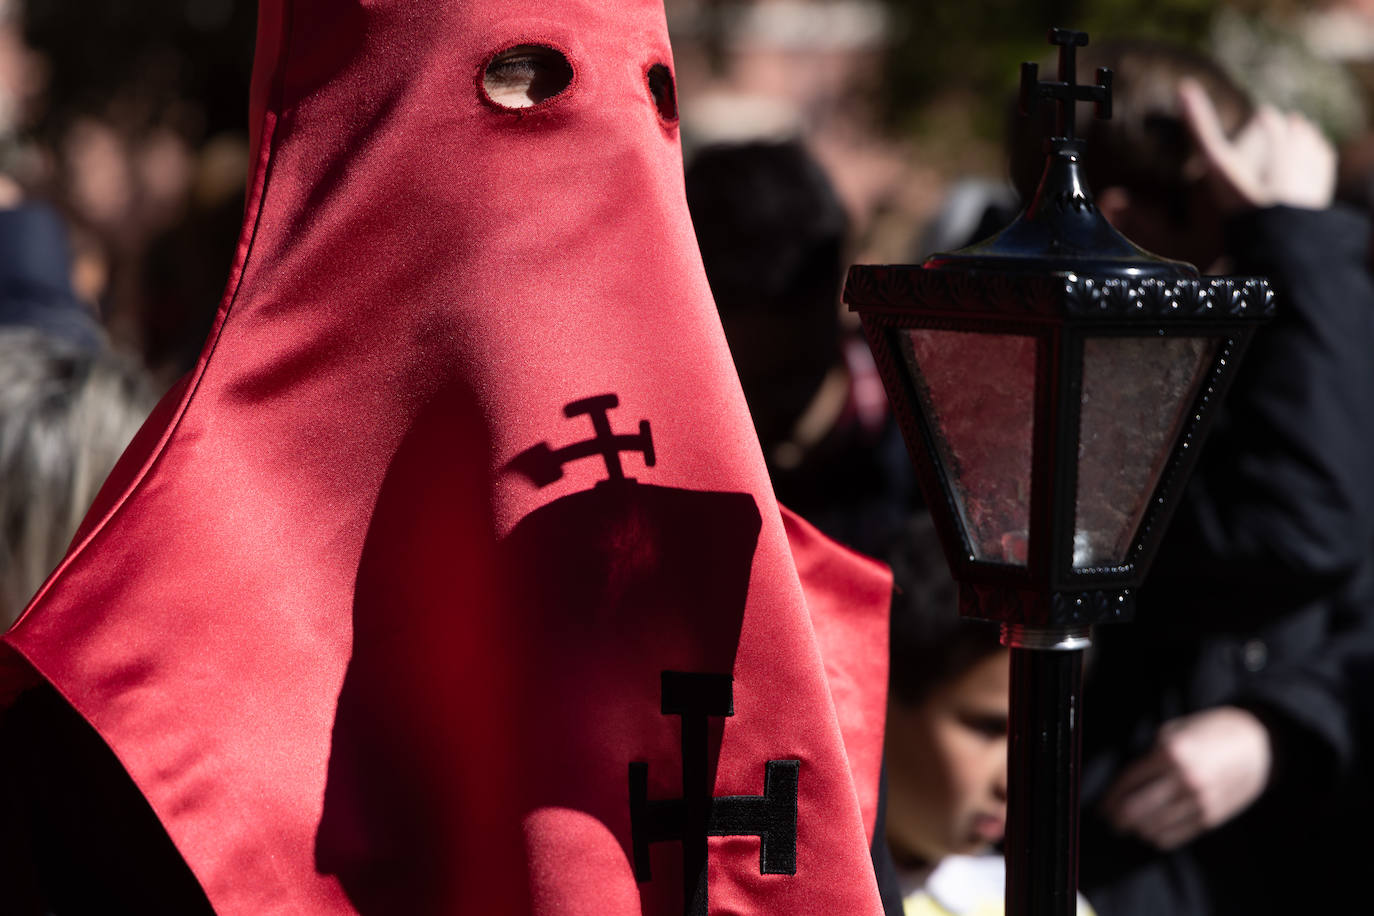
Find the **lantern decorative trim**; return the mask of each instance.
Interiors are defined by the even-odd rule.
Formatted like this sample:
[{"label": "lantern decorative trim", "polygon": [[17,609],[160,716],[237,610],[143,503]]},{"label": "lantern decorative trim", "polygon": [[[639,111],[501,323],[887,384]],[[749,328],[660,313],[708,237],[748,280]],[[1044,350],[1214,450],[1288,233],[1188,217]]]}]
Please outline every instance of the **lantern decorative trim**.
[{"label": "lantern decorative trim", "polygon": [[[1016,314],[1079,317],[1109,316],[1123,320],[1158,321],[1185,321],[1192,318],[1225,315],[1238,318],[1261,317],[1271,313],[1273,294],[1265,280],[1254,278],[1203,277],[1166,280],[1151,278],[1135,281],[1118,277],[1099,277],[1068,272],[1059,277],[1032,277],[993,271],[958,272],[905,265],[851,266],[845,289],[846,300],[853,309],[877,314],[890,310],[894,317],[909,315],[913,303],[931,315],[944,308],[953,319],[975,314],[999,315]],[[1055,286],[1062,286],[1062,296],[1056,292]]]},{"label": "lantern decorative trim", "polygon": [[1108,278],[1101,281],[1072,274],[1065,278],[1064,307],[1070,316],[1107,315],[1126,320],[1171,321],[1221,314],[1236,318],[1263,317],[1272,312],[1273,294],[1266,281],[1254,278],[1213,277],[1167,281],[1147,279],[1134,283],[1117,278]]}]

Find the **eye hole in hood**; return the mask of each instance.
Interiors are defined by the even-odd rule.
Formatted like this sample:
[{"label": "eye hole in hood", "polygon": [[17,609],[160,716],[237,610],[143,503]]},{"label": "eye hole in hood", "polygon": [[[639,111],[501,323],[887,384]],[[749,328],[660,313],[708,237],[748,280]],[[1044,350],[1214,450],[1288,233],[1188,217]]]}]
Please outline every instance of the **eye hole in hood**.
[{"label": "eye hole in hood", "polygon": [[678,108],[673,77],[669,68],[661,62],[650,67],[647,73],[648,86],[656,108],[663,121],[670,124],[678,121]]},{"label": "eye hole in hood", "polygon": [[532,107],[555,97],[564,91],[572,81],[574,73],[571,65],[563,54],[549,46],[524,44],[509,48],[494,55],[486,66],[483,78],[483,89],[489,101],[501,108],[519,109]]}]

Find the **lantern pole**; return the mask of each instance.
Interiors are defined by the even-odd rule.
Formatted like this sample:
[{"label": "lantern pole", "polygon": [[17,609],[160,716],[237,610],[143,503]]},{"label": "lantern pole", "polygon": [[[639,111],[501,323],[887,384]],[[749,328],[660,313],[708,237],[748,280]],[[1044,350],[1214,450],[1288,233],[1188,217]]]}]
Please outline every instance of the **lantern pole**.
[{"label": "lantern pole", "polygon": [[1006,838],[1006,916],[1071,916],[1076,910],[1078,879],[1078,834],[1084,654],[1090,642],[1090,628],[1029,628],[1004,623],[1001,642],[1010,648],[1010,705],[1008,759],[1008,804]]},{"label": "lantern pole", "polygon": [[[1079,823],[1084,654],[1091,643],[1091,627],[1033,627],[1004,622],[1000,641],[1010,649],[1010,698],[1008,746],[1008,804],[1005,843],[1007,916],[1073,916],[1077,909],[1079,850]],[[1055,133],[1047,151],[1053,156],[1068,155],[1072,160],[1082,147],[1076,136],[1076,103],[1094,102],[1097,118],[1111,117],[1111,71],[1099,69],[1095,85],[1079,85],[1076,76],[1076,48],[1088,44],[1088,34],[1064,29],[1050,29],[1047,40],[1059,48],[1058,81],[1039,81],[1035,63],[1021,65],[1020,107],[1024,116],[1033,114],[1042,99],[1056,102]]]}]

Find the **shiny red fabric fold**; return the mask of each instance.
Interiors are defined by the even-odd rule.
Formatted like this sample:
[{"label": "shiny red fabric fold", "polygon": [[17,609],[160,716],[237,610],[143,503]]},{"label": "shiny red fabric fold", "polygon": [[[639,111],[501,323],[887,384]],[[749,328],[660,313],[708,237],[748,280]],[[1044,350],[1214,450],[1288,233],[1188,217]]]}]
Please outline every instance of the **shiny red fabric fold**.
[{"label": "shiny red fabric fold", "polygon": [[[28,670],[53,684],[104,737],[144,793],[220,913],[456,912],[563,914],[881,912],[868,853],[881,740],[887,573],[779,514],[699,262],[683,196],[677,124],[663,118],[646,84],[649,67],[672,64],[660,0],[501,2],[263,0],[251,110],[257,155],[235,271],[196,371],[164,400],[102,490],[68,557],[7,637],[7,690]],[[560,50],[575,72],[567,90],[530,110],[504,110],[484,98],[480,77],[491,54],[524,43]]]}]

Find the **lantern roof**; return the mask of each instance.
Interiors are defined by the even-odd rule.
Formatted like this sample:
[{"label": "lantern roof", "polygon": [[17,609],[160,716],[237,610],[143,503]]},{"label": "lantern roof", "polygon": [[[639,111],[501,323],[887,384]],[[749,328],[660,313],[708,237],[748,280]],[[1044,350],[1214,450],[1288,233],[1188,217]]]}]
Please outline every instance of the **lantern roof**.
[{"label": "lantern roof", "polygon": [[954,252],[933,254],[925,263],[924,268],[948,270],[993,270],[1003,272],[1044,274],[1063,272],[1132,281],[1158,281],[1197,280],[1200,274],[1192,264],[1161,258],[1135,245],[1108,223],[1096,206],[1081,174],[1082,140],[1052,139],[1044,176],[1031,204],[1007,227],[993,237]]}]

